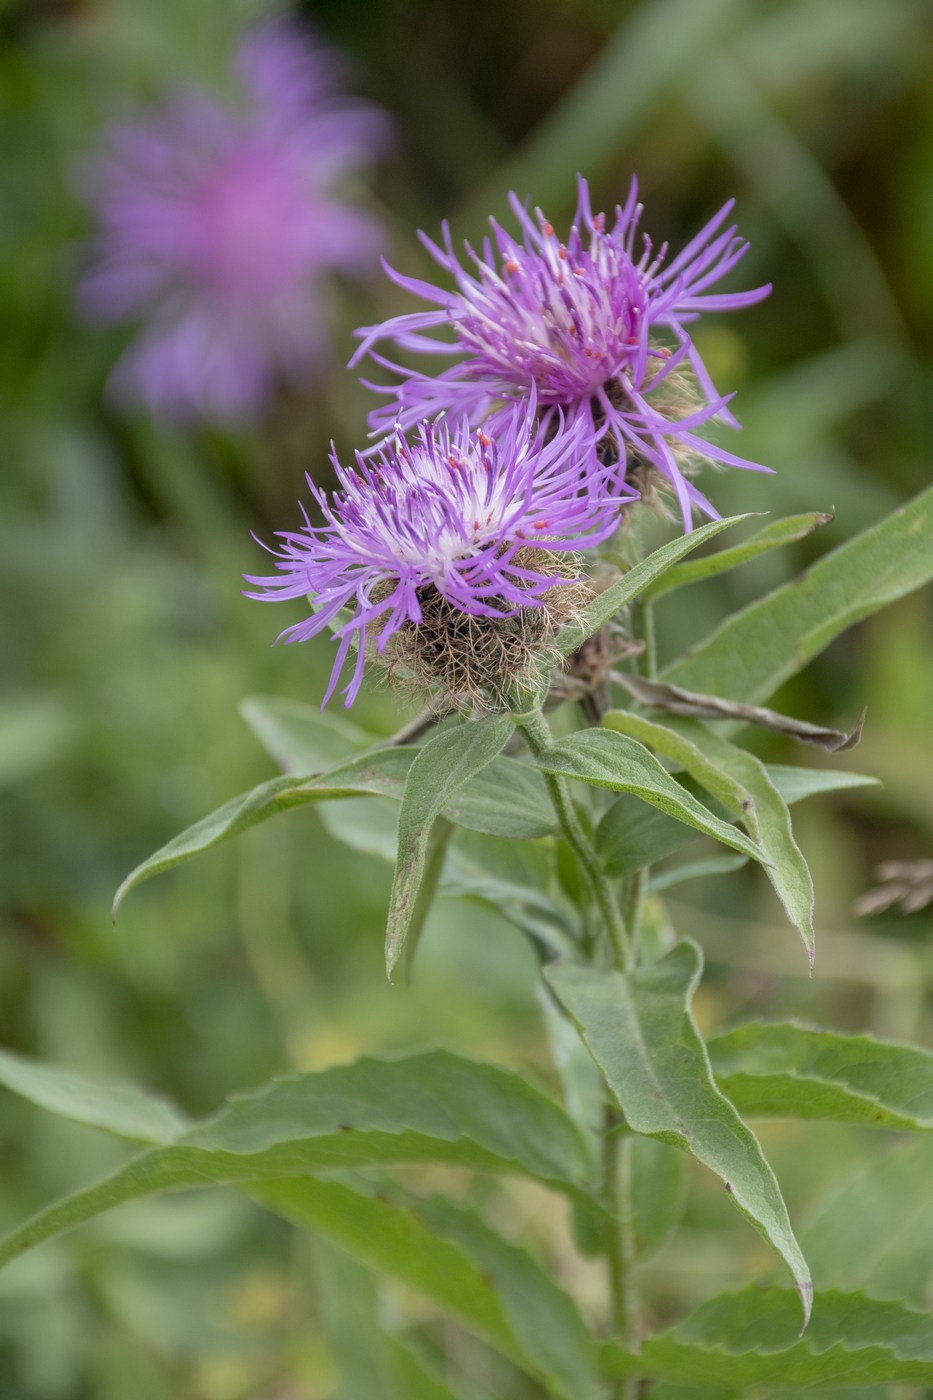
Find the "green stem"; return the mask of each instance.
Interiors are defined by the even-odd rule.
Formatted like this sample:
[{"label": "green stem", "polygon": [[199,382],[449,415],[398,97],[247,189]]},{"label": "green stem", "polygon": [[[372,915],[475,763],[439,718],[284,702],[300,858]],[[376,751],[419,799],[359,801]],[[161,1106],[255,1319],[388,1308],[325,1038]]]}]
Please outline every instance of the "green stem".
[{"label": "green stem", "polygon": [[[637,1253],[632,1196],[632,1139],[618,1131],[621,1120],[615,1104],[607,1104],[604,1111],[603,1136],[603,1192],[606,1206],[618,1229],[609,1231],[604,1250],[608,1268],[610,1296],[610,1323],[614,1334],[628,1351],[636,1351],[639,1343],[639,1313],[636,1271]],[[543,773],[564,835],[585,873],[608,932],[614,968],[630,973],[635,967],[635,940],[618,900],[614,884],[603,874],[599,859],[576,814],[565,778]],[[533,755],[541,756],[552,742],[549,726],[539,710],[514,717]],[[614,1387],[613,1400],[634,1400],[639,1390],[637,1377],[620,1378]],[[643,880],[637,875],[626,887],[626,901],[637,920],[644,886]]]},{"label": "green stem", "polygon": [[[602,871],[598,856],[583,828],[575,811],[566,780],[561,776],[544,772],[544,776],[563,834],[584,872],[605,923],[612,953],[613,966],[622,971],[630,970],[632,963],[632,949],[614,886]],[[516,722],[533,754],[540,757],[551,744],[551,732],[540,710],[516,716]]]},{"label": "green stem", "polygon": [[640,634],[645,644],[644,652],[636,662],[637,669],[650,680],[657,677],[657,651],[653,604],[651,600],[639,599],[634,605],[634,618],[636,625],[636,634]]},{"label": "green stem", "polygon": [[[637,1351],[639,1344],[639,1312],[636,1273],[637,1254],[632,1196],[632,1138],[618,1132],[619,1120],[617,1111],[607,1104],[604,1115],[603,1144],[603,1186],[606,1205],[619,1224],[617,1230],[611,1233],[606,1250],[610,1284],[610,1320],[612,1332],[627,1351]],[[637,1394],[637,1377],[626,1377],[617,1380],[612,1400],[629,1400]]]}]

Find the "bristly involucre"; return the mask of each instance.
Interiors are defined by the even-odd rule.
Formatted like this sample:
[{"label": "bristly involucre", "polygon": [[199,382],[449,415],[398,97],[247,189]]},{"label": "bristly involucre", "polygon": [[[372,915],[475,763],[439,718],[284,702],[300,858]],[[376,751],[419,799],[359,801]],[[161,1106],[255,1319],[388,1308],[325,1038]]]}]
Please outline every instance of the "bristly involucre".
[{"label": "bristly involucre", "polygon": [[346,469],[332,457],[340,488],[329,497],[307,480],[325,523],[315,526],[307,516],[300,531],[279,533],[275,575],[247,578],[261,590],[247,595],[266,601],[314,596],[316,611],[281,634],[288,641],[303,641],[332,626],[338,650],[324,704],[331,695],[354,645],[358,651],[345,695],[350,706],[360,689],[369,642],[380,655],[403,628],[417,629],[429,612],[432,648],[437,646],[438,596],[454,621],[457,615],[491,619],[495,630],[503,619],[543,606],[548,596],[579,581],[555,566],[554,555],[601,543],[618,527],[620,506],[630,502],[634,493],[618,483],[617,467],[594,464],[586,452],[583,421],[550,435],[536,423],[537,405],[533,390],[527,404],[500,415],[495,438],[463,421],[451,428],[443,418],[421,425],[410,441],[399,430],[374,454],[356,456],[355,468]]},{"label": "bristly involucre", "polygon": [[[533,218],[513,193],[511,203],[524,235],[519,242],[494,220],[479,254],[466,244],[467,266],[457,257],[447,224],[442,248],[422,234],[426,248],[456,284],[450,291],[385,267],[394,282],[432,304],[434,309],[400,315],[359,331],[362,341],[352,363],[368,352],[375,362],[403,376],[395,386],[370,385],[392,400],[370,416],[372,429],[382,433],[398,421],[405,427],[445,409],[465,416],[476,426],[505,403],[522,400],[534,386],[544,418],[562,409],[565,431],[584,423],[594,450],[605,459],[609,442],[618,460],[654,469],[674,490],[687,530],[695,507],[713,518],[718,514],[683,470],[696,457],[764,472],[769,469],[737,457],[696,434],[712,418],[739,427],[716,388],[686,328],[704,312],[730,310],[756,303],[769,293],[769,285],[744,292],[710,292],[743,256],[748,246],[726,222],[733,203],[727,203],[669,263],[666,244],[655,251],[648,236],[637,237],[641,211],[634,179],[624,207],[617,207],[611,228],[602,214],[593,215],[586,181],[580,178],[575,222],[565,243],[538,209]],[[385,339],[406,350],[452,356],[452,367],[433,376],[411,371],[373,349]],[[692,403],[682,412],[683,388],[689,381]],[[430,333],[439,330],[453,336],[436,341]]]},{"label": "bristly involucre", "polygon": [[120,398],[144,402],[155,414],[225,420],[252,416],[262,406],[279,376],[294,379],[313,372],[326,357],[327,339],[319,291],[321,275],[336,271],[357,274],[374,264],[382,239],[372,215],[345,202],[336,191],[344,174],[371,159],[384,143],[387,121],[377,110],[342,98],[334,86],[334,55],[317,47],[296,27],[284,21],[268,23],[246,34],[236,50],[233,76],[239,99],[224,103],[202,91],[186,90],[133,123],[110,128],[106,151],[86,163],[83,190],[99,221],[92,266],[79,288],[81,308],[94,320],[117,322],[143,317],[144,325],[115,371],[111,387]]}]

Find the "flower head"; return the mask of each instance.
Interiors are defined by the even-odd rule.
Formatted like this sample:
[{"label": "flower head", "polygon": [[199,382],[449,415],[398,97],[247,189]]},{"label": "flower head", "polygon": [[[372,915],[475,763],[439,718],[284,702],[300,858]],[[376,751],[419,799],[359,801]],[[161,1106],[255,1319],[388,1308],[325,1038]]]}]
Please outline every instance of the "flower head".
[{"label": "flower head", "polygon": [[[393,401],[371,415],[371,427],[380,432],[397,420],[404,426],[446,408],[464,415],[477,425],[500,405],[523,398],[534,386],[544,416],[560,408],[568,429],[583,420],[594,444],[612,445],[624,470],[627,458],[654,468],[674,489],[688,529],[693,506],[714,517],[716,512],[681,469],[693,457],[765,471],[698,436],[696,430],[713,417],[739,427],[716,389],[686,328],[704,312],[741,308],[765,297],[770,286],[729,294],[709,291],[742,258],[748,246],[726,222],[733,205],[730,200],[672,261],[644,235],[637,247],[641,211],[634,179],[625,206],[616,208],[613,225],[591,210],[587,181],[579,178],[577,214],[565,243],[538,209],[533,217],[513,194],[510,201],[523,233],[519,241],[494,221],[480,253],[465,244],[469,268],[457,257],[446,223],[443,248],[421,234],[428,251],[454,281],[450,291],[385,268],[394,282],[432,304],[434,309],[401,315],[357,332],[363,340],[352,363],[365,354],[404,378],[392,387],[371,385]],[[456,363],[435,376],[410,371],[373,350],[384,339],[410,351],[451,355]],[[437,341],[430,332],[448,333]]]},{"label": "flower head", "polygon": [[[280,532],[276,576],[248,578],[262,590],[248,595],[265,601],[314,595],[317,611],[282,634],[286,641],[304,641],[332,625],[338,649],[325,702],[333,692],[353,645],[358,650],[345,704],[351,705],[360,689],[368,639],[381,655],[394,638],[425,636],[437,664],[429,662],[424,648],[405,646],[406,657],[421,656],[420,667],[448,686],[459,664],[471,690],[495,685],[495,644],[490,652],[489,636],[503,636],[502,621],[536,613],[546,622],[546,604],[579,578],[560,566],[559,555],[604,541],[618,526],[619,505],[632,500],[633,492],[617,486],[615,468],[593,467],[583,450],[583,423],[549,437],[535,422],[537,406],[533,390],[529,405],[501,417],[495,438],[463,421],[451,429],[445,420],[421,424],[411,442],[399,430],[373,456],[356,455],[355,468],[345,469],[332,457],[340,489],[329,498],[307,479],[325,523],[315,527],[308,518],[298,532]],[[488,635],[478,648],[486,658],[471,671],[461,648],[478,646],[466,619],[489,620]],[[345,622],[337,617],[345,608],[353,613]]]},{"label": "flower head", "polygon": [[313,47],[295,27],[274,21],[247,33],[235,53],[235,75],[240,101],[227,103],[190,89],[135,123],[111,128],[108,150],[88,165],[85,191],[99,218],[94,264],[80,287],[81,305],[93,319],[116,322],[144,315],[146,323],[117,368],[112,385],[122,397],[143,400],[154,412],[223,419],[255,413],[279,376],[295,377],[313,369],[328,347],[317,285],[323,272],[359,272],[376,260],[379,231],[370,215],[341,201],[333,187],[348,170],[367,160],[381,143],[386,123],[378,111],[343,100],[334,90],[332,55]]}]

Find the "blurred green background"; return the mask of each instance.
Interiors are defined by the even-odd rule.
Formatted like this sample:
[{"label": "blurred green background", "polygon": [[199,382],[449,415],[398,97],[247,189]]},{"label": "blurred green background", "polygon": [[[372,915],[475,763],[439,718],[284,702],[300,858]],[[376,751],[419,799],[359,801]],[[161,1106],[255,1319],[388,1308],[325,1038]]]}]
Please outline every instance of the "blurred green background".
[{"label": "blurred green background", "polygon": [[[89,332],[75,317],[72,292],[90,222],[75,194],[75,163],[98,142],[103,124],[183,79],[218,84],[238,26],[269,11],[229,0],[4,0],[0,5],[0,568],[4,601],[0,701],[0,1004],[4,1045],[89,1071],[139,1079],[199,1113],[277,1071],[435,1043],[519,1066],[552,1085],[529,953],[506,924],[447,899],[433,913],[411,990],[386,986],[380,954],[389,866],[335,842],[312,812],[296,813],[135,894],[114,929],[109,899],[126,870],[181,828],[273,770],[237,713],[242,696],[269,692],[317,703],[330,662],[328,644],[273,648],[286,616],[241,598],[240,575],[258,566],[251,534],[292,526],[305,468],[321,477],[331,436],[343,453],[363,441],[367,396],[344,369],[355,326],[402,308],[404,298],[385,280],[333,292],[334,358],[330,378],[281,398],[251,432],[177,431],[106,407],[102,386],[127,334]],[[774,478],[724,472],[704,486],[723,512],[835,510],[836,522],[801,545],[659,605],[662,653],[670,657],[719,617],[888,512],[929,481],[933,368],[928,334],[933,310],[933,8],[923,0],[480,0],[322,0],[304,11],[350,59],[351,86],[393,113],[397,142],[373,183],[393,263],[415,273],[424,265],[413,231],[451,217],[455,234],[475,235],[513,187],[560,225],[573,212],[575,172],[589,175],[597,208],[619,199],[637,170],[650,233],[677,246],[733,193],[751,248],[738,286],[774,281],[768,302],[703,328],[700,345],[719,385],[737,390],[745,454],[776,467]],[[6,1400],[348,1400],[381,1396],[375,1336],[388,1315],[439,1330],[417,1299],[376,1289],[354,1265],[232,1197],[215,1193],[126,1208],[0,1275],[0,1395]],[[855,921],[850,910],[880,860],[933,853],[930,601],[914,596],[845,636],[778,697],[779,707],[820,722],[848,724],[868,704],[866,735],[850,763],[885,786],[811,801],[794,818],[816,880],[819,949],[814,979],[763,878],[753,873],[679,887],[669,909],[679,928],[704,943],[711,968],[698,1003],[705,1030],[756,1015],[790,1016],[930,1043],[931,911]],[[698,1175],[682,1235],[645,1266],[649,1315],[655,1322],[770,1266],[756,1239]],[[0,1109],[1,1225],[107,1168],[119,1149],[4,1095]],[[783,1125],[763,1133],[798,1222],[812,1218],[839,1171],[903,1152],[896,1142],[837,1128]],[[535,1395],[452,1331],[443,1337],[481,1396]],[[489,1206],[509,1234],[534,1237],[555,1207],[520,1191]],[[595,1299],[599,1280],[569,1252],[566,1227],[555,1221],[545,1247],[567,1280]],[[369,688],[353,717],[386,734],[406,717],[387,694]],[[774,739],[758,750],[778,762],[811,762]],[[919,1267],[913,1298],[928,1296],[930,1267]]]}]

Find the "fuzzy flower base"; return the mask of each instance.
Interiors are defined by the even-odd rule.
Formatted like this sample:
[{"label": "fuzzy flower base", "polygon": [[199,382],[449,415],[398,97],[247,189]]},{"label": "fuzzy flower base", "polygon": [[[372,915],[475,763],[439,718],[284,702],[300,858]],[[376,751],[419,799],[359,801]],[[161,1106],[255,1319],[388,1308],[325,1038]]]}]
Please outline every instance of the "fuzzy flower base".
[{"label": "fuzzy flower base", "polygon": [[430,696],[436,709],[478,711],[506,706],[513,687],[532,686],[541,669],[556,666],[562,658],[548,647],[562,627],[576,621],[594,594],[581,576],[582,560],[578,555],[558,555],[539,549],[521,548],[514,557],[516,567],[550,579],[553,586],[538,593],[536,605],[503,612],[503,616],[475,616],[454,606],[432,585],[419,591],[420,623],[406,622],[392,637],[380,661],[393,688],[419,699]]}]

